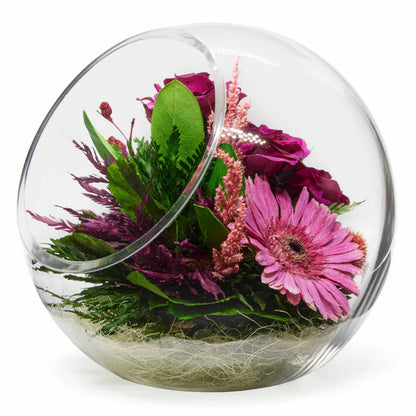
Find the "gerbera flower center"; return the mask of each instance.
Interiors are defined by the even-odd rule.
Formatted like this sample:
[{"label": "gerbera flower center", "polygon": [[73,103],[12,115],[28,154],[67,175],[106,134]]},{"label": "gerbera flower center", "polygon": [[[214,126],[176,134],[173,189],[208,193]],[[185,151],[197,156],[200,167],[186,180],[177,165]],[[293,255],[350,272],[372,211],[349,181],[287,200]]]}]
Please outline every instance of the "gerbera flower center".
[{"label": "gerbera flower center", "polygon": [[307,257],[307,251],[305,247],[301,241],[297,238],[292,236],[282,236],[281,241],[283,251],[286,255],[286,259],[294,263],[300,263],[304,262]]},{"label": "gerbera flower center", "polygon": [[302,255],[306,252],[304,247],[299,240],[292,238],[288,238],[286,242],[287,247],[297,256]]},{"label": "gerbera flower center", "polygon": [[270,226],[268,239],[270,250],[274,256],[282,266],[297,265],[301,266],[302,268],[307,267],[308,252],[302,240],[293,234],[288,230],[274,230]]}]

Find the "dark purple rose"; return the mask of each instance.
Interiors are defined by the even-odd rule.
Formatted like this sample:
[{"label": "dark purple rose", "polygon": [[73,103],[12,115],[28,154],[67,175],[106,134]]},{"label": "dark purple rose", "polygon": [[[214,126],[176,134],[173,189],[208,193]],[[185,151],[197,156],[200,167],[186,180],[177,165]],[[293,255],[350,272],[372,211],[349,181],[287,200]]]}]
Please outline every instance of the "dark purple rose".
[{"label": "dark purple rose", "polygon": [[294,166],[300,161],[309,155],[309,151],[305,142],[301,139],[289,135],[280,130],[274,130],[269,128],[265,125],[256,126],[249,122],[244,131],[253,135],[253,141],[256,135],[260,143],[251,142],[247,141],[240,146],[244,156],[245,173],[248,175],[263,174],[270,177],[279,172],[283,167]]},{"label": "dark purple rose", "polygon": [[311,196],[317,201],[326,205],[330,205],[333,203],[343,203],[347,205],[350,203],[349,198],[343,194],[338,184],[331,176],[328,172],[305,166],[301,163],[288,180],[285,188],[293,199],[299,196],[304,186],[306,186]]},{"label": "dark purple rose", "polygon": [[[201,108],[202,115],[207,118],[214,109],[215,107],[215,93],[214,82],[209,79],[209,74],[205,72],[200,73],[193,73],[176,76],[175,78],[168,78],[163,81],[165,86],[170,82],[175,79],[184,84],[195,96]],[[147,119],[151,122],[151,117],[158,93],[154,97],[147,97],[137,100],[142,102],[145,110]],[[155,83],[155,87],[158,92],[163,88],[159,85]]]}]

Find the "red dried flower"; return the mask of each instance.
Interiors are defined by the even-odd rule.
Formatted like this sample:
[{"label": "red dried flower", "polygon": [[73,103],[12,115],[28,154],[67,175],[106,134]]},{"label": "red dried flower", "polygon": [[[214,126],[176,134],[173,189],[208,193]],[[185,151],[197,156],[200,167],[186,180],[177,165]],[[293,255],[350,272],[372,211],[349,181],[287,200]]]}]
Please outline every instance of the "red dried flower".
[{"label": "red dried flower", "polygon": [[112,121],[112,117],[111,116],[112,112],[112,108],[110,106],[108,102],[102,102],[99,107],[101,112],[101,115],[106,119],[110,121]]},{"label": "red dried flower", "polygon": [[120,149],[124,150],[126,146],[119,140],[112,136],[110,136],[107,141],[111,145],[115,145],[119,147]]}]

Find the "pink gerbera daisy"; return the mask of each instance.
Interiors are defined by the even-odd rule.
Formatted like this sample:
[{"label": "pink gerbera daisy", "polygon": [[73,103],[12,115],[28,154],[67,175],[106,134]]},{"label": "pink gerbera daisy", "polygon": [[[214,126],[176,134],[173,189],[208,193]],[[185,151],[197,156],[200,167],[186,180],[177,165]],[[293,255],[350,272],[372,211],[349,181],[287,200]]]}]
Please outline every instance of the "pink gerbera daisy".
[{"label": "pink gerbera daisy", "polygon": [[249,177],[246,186],[247,199],[246,228],[251,243],[257,250],[256,259],[260,265],[265,266],[262,275],[262,282],[279,291],[295,306],[302,300],[311,308],[320,312],[325,319],[329,318],[335,321],[351,311],[345,293],[360,294],[359,290],[353,279],[354,275],[362,273],[356,264],[363,256],[356,243],[352,242],[353,237],[347,228],[342,228],[340,222],[336,221],[336,215],[331,213],[327,207],[310,198],[306,187],[304,187],[294,209],[291,200],[286,191],[274,195],[267,180],[256,176],[254,181]]}]

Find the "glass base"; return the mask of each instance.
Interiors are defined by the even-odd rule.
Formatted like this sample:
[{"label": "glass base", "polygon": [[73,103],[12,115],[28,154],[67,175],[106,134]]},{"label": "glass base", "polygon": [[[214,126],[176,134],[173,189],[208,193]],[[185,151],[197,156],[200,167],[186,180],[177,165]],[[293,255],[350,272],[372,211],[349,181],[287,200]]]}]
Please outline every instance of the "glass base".
[{"label": "glass base", "polygon": [[279,384],[294,378],[310,365],[322,351],[323,347],[327,348],[339,328],[344,323],[306,329],[296,335],[285,332],[272,331],[267,334],[252,334],[246,338],[235,341],[218,338],[212,336],[203,341],[167,336],[143,339],[142,330],[135,328],[125,328],[114,335],[104,335],[98,332],[99,326],[66,312],[56,312],[52,313],[59,326],[80,349],[96,362],[122,378],[137,383],[163,388],[192,391],[227,391],[253,389]]}]

